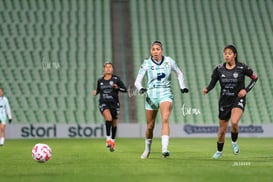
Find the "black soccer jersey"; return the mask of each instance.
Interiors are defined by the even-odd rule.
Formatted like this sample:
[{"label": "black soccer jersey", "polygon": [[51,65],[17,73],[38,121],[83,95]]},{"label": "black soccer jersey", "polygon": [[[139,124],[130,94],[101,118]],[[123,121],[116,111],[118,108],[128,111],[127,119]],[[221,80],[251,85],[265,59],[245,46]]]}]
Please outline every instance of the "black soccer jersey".
[{"label": "black soccer jersey", "polygon": [[[99,102],[101,103],[104,102],[110,102],[119,103],[119,100],[118,95],[119,91],[123,92],[127,92],[127,89],[124,84],[117,75],[112,75],[111,79],[107,80],[104,79],[104,77],[101,77],[97,82],[97,90],[96,88],[97,94],[100,94]],[[118,88],[114,88],[113,85],[114,84],[115,84],[119,87]]]},{"label": "black soccer jersey", "polygon": [[[238,92],[242,89],[246,89],[247,92],[251,90],[256,82],[258,78],[254,73],[254,71],[246,65],[242,63],[238,62],[234,68],[232,69],[227,69],[226,67],[226,63],[221,64],[216,67],[213,72],[211,77],[211,81],[208,87],[207,86],[208,91],[209,91],[214,88],[215,84],[219,80],[221,88],[221,91],[220,100],[226,100],[228,103],[228,100],[232,101],[238,97]],[[251,80],[250,84],[246,87],[245,86],[245,76],[247,76],[251,78]]]}]

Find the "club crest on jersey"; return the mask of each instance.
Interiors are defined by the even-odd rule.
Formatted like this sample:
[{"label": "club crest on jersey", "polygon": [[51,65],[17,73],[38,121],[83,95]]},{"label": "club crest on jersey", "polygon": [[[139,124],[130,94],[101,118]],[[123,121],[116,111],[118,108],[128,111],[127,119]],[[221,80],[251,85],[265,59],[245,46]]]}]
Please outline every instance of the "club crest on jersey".
[{"label": "club crest on jersey", "polygon": [[234,74],[233,72],[233,77],[236,78],[238,78],[238,73],[236,71]]},{"label": "club crest on jersey", "polygon": [[151,70],[154,70],[154,66],[151,66]]},{"label": "club crest on jersey", "polygon": [[165,62],[166,69],[167,68],[169,67],[169,62]]},{"label": "club crest on jersey", "polygon": [[109,84],[112,85],[115,83],[112,81],[110,81]]}]

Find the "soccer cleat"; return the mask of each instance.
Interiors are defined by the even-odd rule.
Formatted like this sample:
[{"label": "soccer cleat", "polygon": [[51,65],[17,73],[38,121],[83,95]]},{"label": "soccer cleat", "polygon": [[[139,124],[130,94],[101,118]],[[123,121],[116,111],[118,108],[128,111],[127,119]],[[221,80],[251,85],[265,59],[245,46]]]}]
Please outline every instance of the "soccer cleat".
[{"label": "soccer cleat", "polygon": [[237,143],[232,143],[233,152],[236,156],[237,155],[240,153],[239,147]]},{"label": "soccer cleat", "polygon": [[162,157],[165,158],[169,157],[170,156],[170,152],[169,151],[166,151],[162,152]]},{"label": "soccer cleat", "polygon": [[111,141],[110,146],[109,148],[110,152],[114,152],[115,150],[115,141],[111,140],[109,141]]},{"label": "soccer cleat", "polygon": [[111,140],[109,138],[106,142],[106,147],[109,148],[111,147]]},{"label": "soccer cleat", "polygon": [[222,157],[222,152],[217,151],[213,156],[212,158],[214,159],[218,159]]},{"label": "soccer cleat", "polygon": [[144,151],[141,156],[140,158],[142,159],[146,159],[149,158],[150,152],[148,151]]}]

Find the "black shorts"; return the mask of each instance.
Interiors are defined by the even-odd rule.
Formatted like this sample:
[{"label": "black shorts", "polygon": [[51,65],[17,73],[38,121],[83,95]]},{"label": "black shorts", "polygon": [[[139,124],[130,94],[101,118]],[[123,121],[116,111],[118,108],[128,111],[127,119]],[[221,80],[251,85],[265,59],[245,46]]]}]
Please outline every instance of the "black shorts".
[{"label": "black shorts", "polygon": [[238,108],[242,109],[243,113],[245,108],[246,102],[246,98],[236,98],[234,99],[230,99],[229,102],[224,103],[223,101],[223,103],[219,102],[219,112],[218,116],[220,120],[229,120],[231,116],[231,110],[234,108]]},{"label": "black shorts", "polygon": [[109,109],[111,113],[111,115],[113,119],[117,119],[120,112],[120,104],[115,102],[100,102],[99,105],[99,109],[101,113],[101,114],[105,111],[103,110]]}]

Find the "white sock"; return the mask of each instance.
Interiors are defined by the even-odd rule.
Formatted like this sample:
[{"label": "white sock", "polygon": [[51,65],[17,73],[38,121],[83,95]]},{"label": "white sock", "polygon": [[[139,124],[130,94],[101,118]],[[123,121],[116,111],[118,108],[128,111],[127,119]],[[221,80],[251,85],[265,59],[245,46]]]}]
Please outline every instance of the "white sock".
[{"label": "white sock", "polygon": [[107,140],[111,140],[111,136],[106,136],[106,140],[109,141]]},{"label": "white sock", "polygon": [[1,137],[0,140],[0,144],[3,145],[4,145],[5,138],[3,137]]},{"label": "white sock", "polygon": [[145,139],[145,151],[150,152],[151,151],[152,139]]},{"label": "white sock", "polygon": [[161,139],[162,137],[162,152],[164,152],[168,151],[169,137],[168,135],[162,135]]},{"label": "white sock", "polygon": [[237,141],[233,142],[232,140],[232,144],[237,144]]}]

